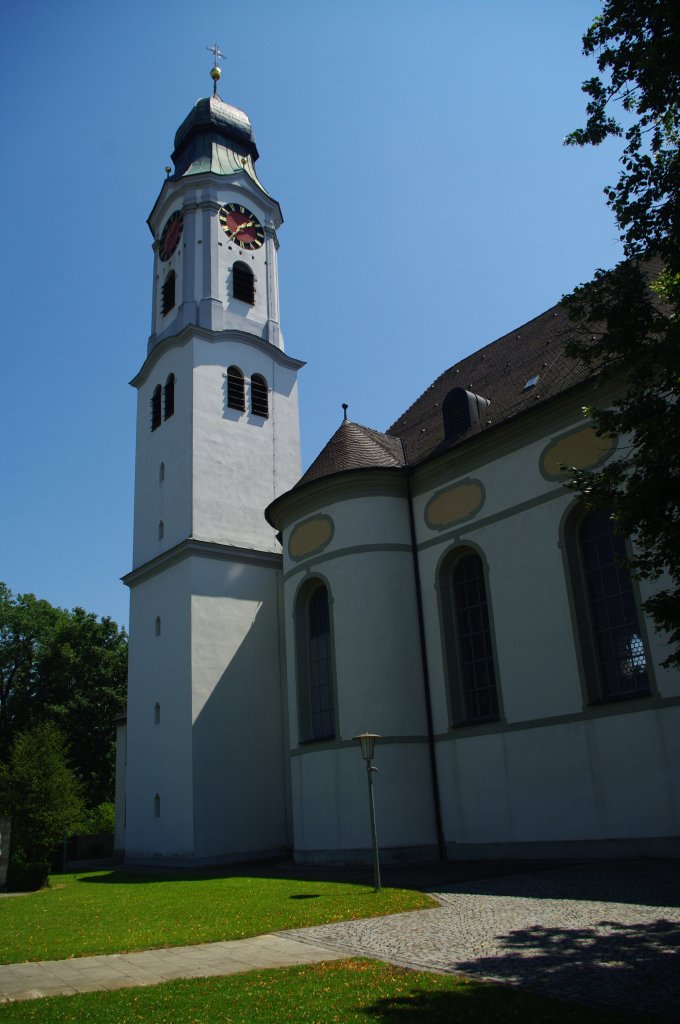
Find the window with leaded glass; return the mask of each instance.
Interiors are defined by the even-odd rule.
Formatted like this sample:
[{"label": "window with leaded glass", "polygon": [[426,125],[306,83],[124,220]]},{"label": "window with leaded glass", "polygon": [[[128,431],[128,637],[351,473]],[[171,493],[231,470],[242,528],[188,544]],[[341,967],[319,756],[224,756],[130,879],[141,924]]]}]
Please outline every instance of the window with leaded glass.
[{"label": "window with leaded glass", "polygon": [[333,739],[335,735],[334,678],[332,633],[329,592],[326,585],[319,579],[311,579],[304,584],[297,596],[295,610],[296,652],[300,742],[307,742]]},{"label": "window with leaded glass", "polygon": [[467,552],[454,559],[450,572],[451,604],[454,618],[453,643],[455,650],[451,652],[449,668],[452,676],[454,716],[457,724],[479,722],[498,719],[499,709],[490,624],[483,565],[481,557],[474,552]]},{"label": "window with leaded glass", "polygon": [[310,714],[311,738],[315,739],[330,738],[334,737],[334,720],[330,622],[328,592],[323,584],[316,587],[309,598],[307,606],[308,626],[307,638],[308,679]]},{"label": "window with leaded glass", "polygon": [[629,571],[625,566],[626,552],[623,538],[614,533],[609,513],[605,510],[584,515],[578,530],[579,549],[589,615],[589,625],[599,685],[591,688],[591,696],[608,699],[646,693],[650,690],[646,658],[641,632],[635,596]]}]

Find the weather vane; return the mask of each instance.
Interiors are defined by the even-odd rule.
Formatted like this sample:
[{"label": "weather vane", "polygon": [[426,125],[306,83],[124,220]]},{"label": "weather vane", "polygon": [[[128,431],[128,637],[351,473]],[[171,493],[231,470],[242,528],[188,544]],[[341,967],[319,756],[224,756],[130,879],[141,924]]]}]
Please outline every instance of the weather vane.
[{"label": "weather vane", "polygon": [[213,95],[217,95],[217,83],[221,76],[221,70],[218,63],[219,59],[225,59],[225,55],[221,51],[217,43],[207,47],[208,51],[212,53],[214,58],[214,64],[210,72],[214,85],[214,90]]}]

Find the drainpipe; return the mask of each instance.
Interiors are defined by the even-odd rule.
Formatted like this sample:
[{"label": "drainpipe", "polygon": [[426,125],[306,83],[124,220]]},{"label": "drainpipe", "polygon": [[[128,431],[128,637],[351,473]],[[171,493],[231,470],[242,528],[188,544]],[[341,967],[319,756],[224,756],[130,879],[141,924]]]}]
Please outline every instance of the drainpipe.
[{"label": "drainpipe", "polygon": [[442,861],[447,860],[446,846],[443,831],[440,796],[433,726],[431,692],[425,633],[420,576],[413,506],[413,497],[411,485],[411,473],[405,468],[406,475],[410,530],[414,572],[422,670],[427,724],[429,758],[439,857]]}]

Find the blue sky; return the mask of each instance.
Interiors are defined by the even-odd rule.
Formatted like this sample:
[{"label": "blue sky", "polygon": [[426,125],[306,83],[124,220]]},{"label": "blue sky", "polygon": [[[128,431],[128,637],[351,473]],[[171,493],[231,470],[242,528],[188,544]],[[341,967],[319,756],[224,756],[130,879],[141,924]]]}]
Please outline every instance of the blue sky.
[{"label": "blue sky", "polygon": [[300,0],[118,2],[30,1],[6,11],[0,58],[3,121],[2,375],[3,527],[0,533],[0,577],[16,592],[32,592],[66,608],[77,605],[127,624],[128,594],[118,578],[131,566],[135,400],[128,383],[143,362],[150,325],[152,254],[146,219],[161,186],[176,130],[196,100],[210,92],[208,44],[217,41],[226,55],[219,94],[251,116],[259,148],[258,176],[281,204],[285,220],[280,236],[281,313],[287,352],[308,362],[300,380],[303,468],[313,459],[340,422],[344,400],[352,420],[386,429],[447,366],[538,314],[599,267],[611,267],[621,256],[616,230],[601,190],[617,176],[617,145],[586,151],[562,146],[564,136],[584,121],[580,83],[595,72],[580,52],[580,37],[601,7],[590,0],[550,3],[540,0],[347,0],[339,5]]}]

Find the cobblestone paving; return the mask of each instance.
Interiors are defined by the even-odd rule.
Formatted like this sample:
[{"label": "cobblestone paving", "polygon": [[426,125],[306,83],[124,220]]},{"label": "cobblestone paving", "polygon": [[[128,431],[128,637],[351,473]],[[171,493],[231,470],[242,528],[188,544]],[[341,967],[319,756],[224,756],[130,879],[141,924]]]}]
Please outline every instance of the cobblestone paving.
[{"label": "cobblestone paving", "polygon": [[400,966],[493,979],[592,1004],[608,1004],[636,1012],[658,1014],[666,1020],[680,1022],[680,869],[675,862],[612,862],[564,868],[461,884],[431,893],[441,906],[434,909],[315,927],[280,933],[314,944],[318,943],[342,952],[381,959]]}]

